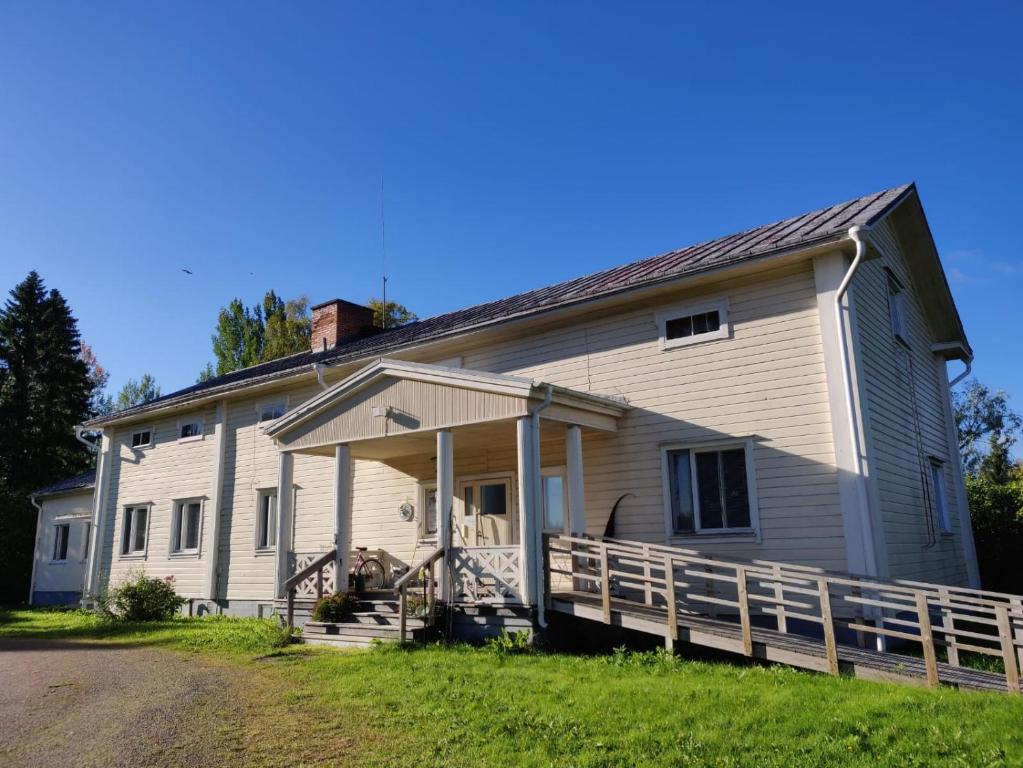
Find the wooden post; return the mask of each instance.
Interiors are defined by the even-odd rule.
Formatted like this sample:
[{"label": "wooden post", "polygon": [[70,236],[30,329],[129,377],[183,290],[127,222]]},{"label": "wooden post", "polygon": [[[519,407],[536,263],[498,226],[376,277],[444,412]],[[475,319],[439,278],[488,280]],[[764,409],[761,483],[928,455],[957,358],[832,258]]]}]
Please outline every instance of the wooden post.
[{"label": "wooden post", "polygon": [[[714,580],[709,578],[705,578],[704,583],[706,596],[712,598],[716,597],[716,585]],[[708,612],[711,617],[717,619],[717,605],[712,602],[708,603]],[[704,566],[704,572],[709,575],[713,574],[713,568],[709,565]]]},{"label": "wooden post", "polygon": [[839,676],[839,669],[836,640],[830,598],[830,593],[827,581],[823,577],[817,580],[824,641],[829,674]]},{"label": "wooden post", "polygon": [[289,556],[291,547],[291,539],[290,535],[293,511],[292,507],[293,495],[293,454],[282,451],[279,455],[278,480],[278,507],[276,549],[276,596],[281,599],[286,597],[284,585],[288,577]]},{"label": "wooden post", "polygon": [[643,549],[644,600],[645,604],[649,606],[653,604],[653,593],[651,583],[651,572],[649,546],[644,544]]},{"label": "wooden post", "polygon": [[666,591],[665,593],[667,608],[668,637],[671,642],[671,648],[673,649],[674,643],[678,638],[678,628],[674,573],[674,567],[671,555],[665,555],[664,563]]},{"label": "wooden post", "polygon": [[1017,665],[1017,655],[1015,650],[1007,606],[997,606],[996,615],[1005,673],[1007,689],[1011,694],[1021,695],[1019,669]]},{"label": "wooden post", "polygon": [[753,650],[750,614],[748,598],[746,574],[745,566],[736,566],[736,574],[740,620],[742,633],[743,647],[743,651],[746,656],[752,656]]},{"label": "wooden post", "polygon": [[532,604],[533,571],[530,566],[532,546],[532,517],[533,501],[532,418],[524,415],[518,419],[516,425],[517,453],[517,467],[520,563],[520,589],[525,605]]},{"label": "wooden post", "polygon": [[549,537],[544,537],[544,546],[541,555],[543,559],[543,599],[545,608],[550,610],[551,604],[551,561],[550,541]]},{"label": "wooden post", "polygon": [[944,588],[939,588],[939,594],[942,618],[942,628],[946,630],[943,634],[947,650],[948,663],[954,666],[960,665],[957,641],[954,631],[955,627],[953,614],[949,606],[950,602],[948,590]]},{"label": "wooden post", "polygon": [[290,631],[294,626],[294,609],[295,591],[293,587],[287,594],[287,626]]},{"label": "wooden post", "polygon": [[776,602],[776,614],[777,630],[782,633],[787,633],[787,624],[786,613],[784,603],[784,587],[780,580],[781,576],[781,566],[775,565],[772,570],[776,581],[774,589],[774,594]]},{"label": "wooden post", "polygon": [[1019,644],[1017,647],[1017,654],[1020,668],[1023,669],[1023,600],[1016,598],[1010,601],[1013,613],[1010,616],[1010,625],[1013,629],[1013,634],[1015,641]]},{"label": "wooden post", "polygon": [[608,554],[606,544],[600,543],[601,592],[603,613],[603,619],[604,623],[610,624],[611,618],[611,604]]},{"label": "wooden post", "polygon": [[429,622],[431,626],[434,624],[436,598],[436,579],[434,573],[434,564],[431,563],[427,572],[428,586],[428,597],[427,601]]},{"label": "wooden post", "polygon": [[921,640],[927,676],[927,684],[931,687],[937,687],[940,683],[939,679],[933,635],[929,613],[927,598],[926,594],[922,592],[916,592],[916,602]]},{"label": "wooden post", "polygon": [[441,601],[447,601],[449,588],[448,570],[450,561],[452,515],[454,494],[453,443],[450,430],[439,430],[436,435],[437,445],[437,522],[438,540],[445,553],[437,566]]},{"label": "wooden post", "polygon": [[399,593],[399,639],[402,644],[406,641],[407,615],[407,584],[402,584]]},{"label": "wooden post", "polygon": [[337,444],[335,449],[334,504],[335,509],[334,536],[336,550],[335,559],[335,591],[344,592],[355,585],[349,585],[349,574],[351,547],[352,515],[352,463],[349,445]]},{"label": "wooden post", "polygon": [[316,571],[316,577],[317,599],[321,599],[323,596],[323,572],[322,568]]}]

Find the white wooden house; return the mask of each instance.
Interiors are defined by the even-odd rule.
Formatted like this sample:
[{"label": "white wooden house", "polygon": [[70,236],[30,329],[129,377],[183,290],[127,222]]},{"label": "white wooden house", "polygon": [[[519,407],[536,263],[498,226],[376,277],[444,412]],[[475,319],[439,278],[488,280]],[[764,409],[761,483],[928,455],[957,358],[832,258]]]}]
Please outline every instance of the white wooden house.
[{"label": "white wooden house", "polygon": [[174,580],[194,610],[268,614],[293,573],[338,547],[337,566],[347,575],[360,546],[380,556],[390,584],[437,549],[438,596],[446,605],[516,607],[500,614],[533,621],[543,610],[545,532],[567,532],[688,548],[725,557],[777,561],[888,578],[978,586],[978,576],[949,397],[948,360],[971,362],[971,352],[913,184],[537,290],[392,329],[374,329],[368,308],[334,300],[315,307],[310,351],[222,376],[84,425],[101,433],[86,592],[95,594],[137,567]]},{"label": "white wooden house", "polygon": [[38,511],[36,538],[28,603],[38,606],[76,605],[81,601],[88,565],[88,556],[92,523],[95,470],[91,470],[35,491],[31,498]]}]

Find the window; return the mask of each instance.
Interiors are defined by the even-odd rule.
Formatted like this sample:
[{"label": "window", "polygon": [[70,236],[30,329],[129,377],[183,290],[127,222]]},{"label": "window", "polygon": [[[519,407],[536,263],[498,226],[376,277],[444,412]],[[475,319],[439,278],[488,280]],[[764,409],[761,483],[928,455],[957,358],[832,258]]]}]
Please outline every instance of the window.
[{"label": "window", "polygon": [[906,324],[906,295],[901,284],[891,271],[886,270],[891,324],[893,334],[897,340],[908,345],[909,339]]},{"label": "window", "polygon": [[262,422],[275,420],[283,416],[286,411],[286,403],[282,401],[262,403],[259,407],[259,421]]},{"label": "window", "polygon": [[421,536],[427,537],[436,535],[437,531],[437,490],[436,485],[423,485],[420,491],[420,508],[421,512],[420,519],[420,526]]},{"label": "window", "polygon": [[83,562],[87,561],[89,554],[89,549],[91,541],[91,522],[84,522],[83,541],[83,546],[81,558]]},{"label": "window", "polygon": [[754,532],[755,496],[748,459],[748,445],[707,448],[668,448],[664,450],[666,484],[672,535],[737,531]]},{"label": "window", "polygon": [[202,503],[197,501],[181,501],[175,503],[171,534],[171,552],[177,554],[188,553],[197,553],[199,549],[199,541]]},{"label": "window", "polygon": [[659,328],[661,347],[667,349],[714,339],[728,338],[730,330],[727,314],[727,305],[724,299],[712,302],[675,308],[658,313],[656,319]]},{"label": "window", "polygon": [[276,545],[277,527],[277,489],[268,489],[259,492],[258,497],[257,533],[256,548],[262,550],[274,549]]},{"label": "window", "polygon": [[140,448],[152,446],[152,428],[145,428],[147,429],[136,430],[131,433],[131,448]]},{"label": "window", "polygon": [[203,432],[203,425],[201,419],[189,419],[178,423],[179,441],[201,439]]},{"label": "window", "polygon": [[565,482],[563,474],[559,471],[545,471],[542,477],[543,527],[545,531],[561,533],[565,531],[566,512],[567,502],[565,490]]},{"label": "window", "polygon": [[149,511],[148,506],[133,506],[125,508],[123,526],[121,551],[122,555],[142,555],[146,552]]},{"label": "window", "polygon": [[54,526],[54,544],[52,556],[52,561],[67,561],[68,543],[70,524],[58,524]]},{"label": "window", "polygon": [[931,479],[933,491],[933,508],[940,530],[945,533],[952,533],[951,520],[948,507],[943,463],[936,459],[932,459],[930,465]]}]

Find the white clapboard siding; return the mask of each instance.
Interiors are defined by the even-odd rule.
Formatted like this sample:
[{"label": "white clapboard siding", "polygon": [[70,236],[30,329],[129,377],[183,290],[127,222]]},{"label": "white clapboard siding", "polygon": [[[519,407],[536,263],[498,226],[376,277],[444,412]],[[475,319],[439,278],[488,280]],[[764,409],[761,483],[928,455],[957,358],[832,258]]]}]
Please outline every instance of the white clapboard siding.
[{"label": "white clapboard siding", "polygon": [[[870,438],[870,465],[876,479],[891,576],[953,584],[966,584],[954,475],[954,457],[949,456],[945,406],[946,386],[937,374],[931,346],[937,341],[929,328],[897,238],[886,223],[874,230],[883,250],[881,258],[866,261],[855,278],[853,287],[866,392],[866,410]],[[924,482],[930,487],[929,456],[942,461],[945,474],[946,497],[953,530],[952,535],[929,537],[927,518],[934,516],[924,494]],[[907,296],[905,320],[910,339],[909,350],[895,339],[891,326],[886,269],[890,269],[904,287]],[[918,431],[922,447],[919,451],[915,442]]]}]

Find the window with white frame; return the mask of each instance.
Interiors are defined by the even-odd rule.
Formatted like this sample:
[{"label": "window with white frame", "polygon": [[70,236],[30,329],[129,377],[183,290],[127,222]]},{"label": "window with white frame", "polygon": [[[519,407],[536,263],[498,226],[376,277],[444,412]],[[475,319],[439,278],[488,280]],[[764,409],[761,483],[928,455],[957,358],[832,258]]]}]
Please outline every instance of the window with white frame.
[{"label": "window with white frame", "polygon": [[545,532],[564,533],[566,529],[567,507],[567,497],[564,473],[560,470],[542,470],[542,477],[543,528]]},{"label": "window with white frame", "polygon": [[184,500],[175,502],[171,530],[171,551],[175,554],[193,554],[198,552],[201,526],[202,501],[198,500]]},{"label": "window with white frame", "polygon": [[183,441],[200,439],[203,434],[203,423],[201,418],[197,417],[183,420],[178,423],[178,437],[179,441]]},{"label": "window with white frame", "polygon": [[146,553],[149,516],[149,506],[127,506],[124,511],[121,545],[121,555],[140,555]]},{"label": "window with white frame", "polygon": [[730,331],[727,309],[727,302],[723,299],[713,301],[677,307],[659,312],[656,316],[662,349],[668,349],[709,340],[728,338]]},{"label": "window with white frame", "polygon": [[259,422],[273,421],[284,415],[287,409],[287,405],[285,401],[282,400],[278,401],[270,401],[259,404],[258,412]]},{"label": "window with white frame", "polygon": [[945,481],[944,465],[941,461],[931,458],[930,465],[931,481],[933,492],[933,503],[935,516],[940,530],[944,533],[952,533],[952,525],[947,500]]},{"label": "window with white frame", "polygon": [[909,344],[909,339],[906,321],[906,294],[901,284],[890,270],[886,270],[886,274],[890,316],[892,332],[896,339],[905,344]]},{"label": "window with white frame", "polygon": [[258,497],[256,550],[268,550],[276,548],[278,503],[277,498],[277,488],[260,490]]},{"label": "window with white frame", "polygon": [[149,428],[136,430],[131,433],[131,448],[142,448],[152,446],[152,438],[153,430]]},{"label": "window with white frame", "polygon": [[723,532],[754,532],[756,505],[749,444],[706,447],[669,446],[663,449],[663,456],[667,502],[672,534],[677,535]]},{"label": "window with white frame", "polygon": [[58,562],[67,560],[70,525],[66,524],[58,524],[54,526],[54,543],[52,555],[52,561]]},{"label": "window with white frame", "polygon": [[420,533],[422,538],[434,537],[437,533],[437,489],[436,484],[424,484],[420,486],[419,498],[419,511]]}]

